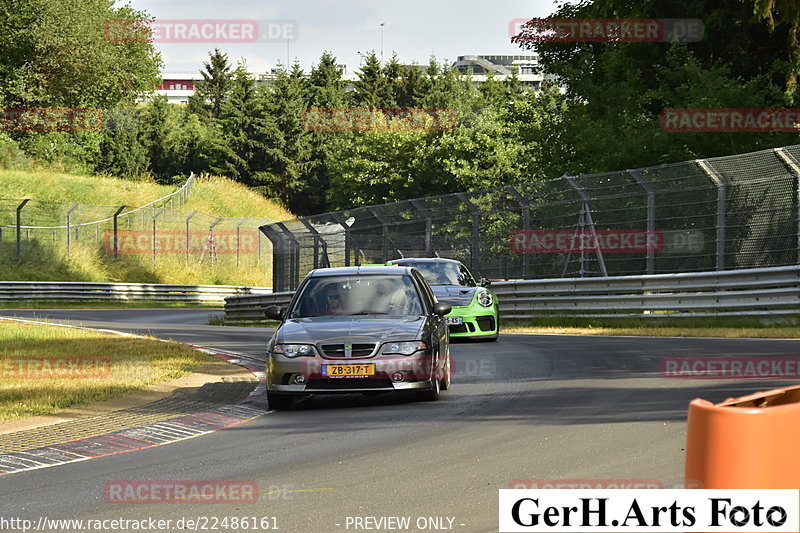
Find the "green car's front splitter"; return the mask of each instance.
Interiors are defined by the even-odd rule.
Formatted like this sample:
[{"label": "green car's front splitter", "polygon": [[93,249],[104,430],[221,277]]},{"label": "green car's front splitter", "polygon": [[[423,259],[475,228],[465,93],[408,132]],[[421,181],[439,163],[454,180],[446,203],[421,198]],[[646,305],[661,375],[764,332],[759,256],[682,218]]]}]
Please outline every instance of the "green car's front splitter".
[{"label": "green car's front splitter", "polygon": [[467,306],[453,307],[450,313],[446,316],[449,322],[453,318],[461,318],[461,324],[449,324],[450,334],[452,338],[468,338],[475,339],[496,340],[499,333],[499,318],[497,306],[487,307],[480,306],[479,304],[474,304]]}]

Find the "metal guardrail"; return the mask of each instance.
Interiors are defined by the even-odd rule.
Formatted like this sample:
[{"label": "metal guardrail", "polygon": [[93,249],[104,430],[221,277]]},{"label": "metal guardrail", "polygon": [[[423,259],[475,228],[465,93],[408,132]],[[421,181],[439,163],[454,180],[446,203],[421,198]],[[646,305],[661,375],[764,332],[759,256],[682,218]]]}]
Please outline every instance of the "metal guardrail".
[{"label": "metal guardrail", "polygon": [[232,296],[225,299],[225,321],[258,321],[265,320],[264,310],[271,305],[279,305],[285,308],[288,304],[294,294],[294,291],[275,293],[260,295],[252,295]]},{"label": "metal guardrail", "polygon": [[[547,316],[572,316],[617,317],[628,316],[653,317],[749,316],[800,314],[800,266],[691,273],[586,278],[522,280],[493,283],[492,289],[499,298],[502,319],[528,319]],[[282,292],[268,295],[250,296],[233,296],[226,299],[225,318],[230,321],[263,319],[263,311],[268,305],[287,305],[294,292]]]},{"label": "metal guardrail", "polygon": [[223,304],[226,298],[234,295],[255,294],[263,294],[271,292],[271,287],[228,286],[224,285],[183,285],[161,284],[71,282],[26,281],[2,281],[0,285],[0,307],[3,301],[12,300],[104,301],[150,300],[159,301],[172,301],[190,303],[214,303]]}]

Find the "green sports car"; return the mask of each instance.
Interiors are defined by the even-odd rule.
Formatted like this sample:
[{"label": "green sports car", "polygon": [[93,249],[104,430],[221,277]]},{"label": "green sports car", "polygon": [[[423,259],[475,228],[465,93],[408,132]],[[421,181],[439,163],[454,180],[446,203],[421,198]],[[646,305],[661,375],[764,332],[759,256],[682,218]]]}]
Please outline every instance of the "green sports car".
[{"label": "green sports car", "polygon": [[455,338],[462,337],[495,341],[499,333],[499,317],[498,300],[492,291],[487,288],[491,283],[483,278],[478,283],[461,261],[437,258],[406,258],[389,261],[386,265],[399,265],[416,268],[424,277],[433,290],[438,301],[451,305],[452,311],[446,316],[449,326],[451,336]]}]

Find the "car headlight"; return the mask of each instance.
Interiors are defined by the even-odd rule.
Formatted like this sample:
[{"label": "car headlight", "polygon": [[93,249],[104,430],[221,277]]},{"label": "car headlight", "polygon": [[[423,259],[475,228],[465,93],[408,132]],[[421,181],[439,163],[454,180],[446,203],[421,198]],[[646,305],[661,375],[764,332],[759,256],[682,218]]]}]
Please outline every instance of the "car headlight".
[{"label": "car headlight", "polygon": [[284,355],[285,357],[292,358],[304,356],[312,356],[316,353],[313,345],[301,344],[276,344],[273,348],[273,352]]},{"label": "car headlight", "polygon": [[493,305],[493,298],[492,294],[487,291],[483,291],[478,294],[476,298],[479,304],[484,307],[489,307]]},{"label": "car headlight", "polygon": [[421,341],[404,341],[402,342],[389,342],[384,344],[380,353],[384,355],[396,354],[397,355],[411,355],[418,351],[427,349],[428,348],[426,343]]}]

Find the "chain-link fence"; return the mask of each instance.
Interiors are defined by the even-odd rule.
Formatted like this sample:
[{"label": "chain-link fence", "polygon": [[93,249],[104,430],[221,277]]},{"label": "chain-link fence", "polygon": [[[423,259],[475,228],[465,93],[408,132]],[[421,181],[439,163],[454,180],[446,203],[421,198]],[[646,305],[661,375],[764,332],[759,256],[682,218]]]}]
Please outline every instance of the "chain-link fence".
[{"label": "chain-link fence", "polygon": [[476,275],[497,279],[518,279],[630,275],[751,268],[797,264],[800,258],[800,216],[798,212],[800,168],[800,145],[746,154],[607,173],[573,176],[479,191],[416,199],[378,206],[371,206],[265,225],[260,228],[273,244],[273,290],[294,290],[306,272],[319,267],[380,263],[399,257],[443,257],[463,260]]},{"label": "chain-link fence", "polygon": [[230,271],[234,269],[260,273],[261,277],[271,264],[271,243],[257,228],[273,220],[262,218],[231,218],[214,216],[195,210],[180,209],[186,205],[194,179],[191,175],[185,185],[171,194],[141,207],[91,205],[76,203],[69,204],[37,201],[0,199],[0,249],[5,256],[15,255],[21,259],[52,260],[56,261],[88,254],[133,263],[150,272],[156,267],[163,271],[179,269],[190,272],[199,268]]}]

